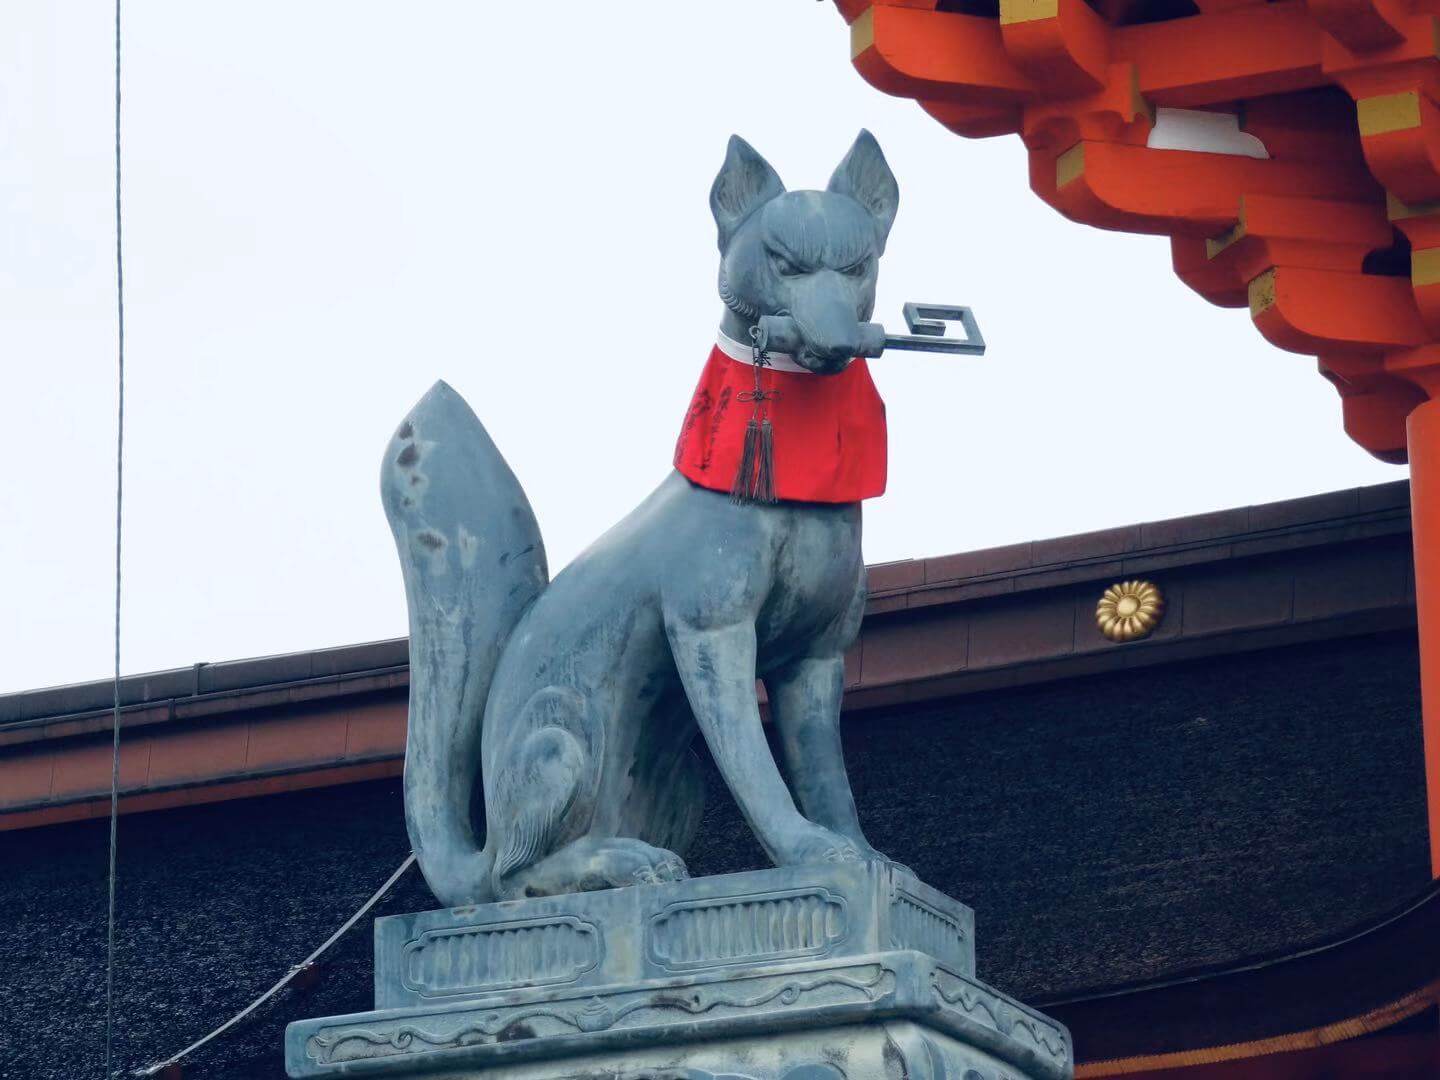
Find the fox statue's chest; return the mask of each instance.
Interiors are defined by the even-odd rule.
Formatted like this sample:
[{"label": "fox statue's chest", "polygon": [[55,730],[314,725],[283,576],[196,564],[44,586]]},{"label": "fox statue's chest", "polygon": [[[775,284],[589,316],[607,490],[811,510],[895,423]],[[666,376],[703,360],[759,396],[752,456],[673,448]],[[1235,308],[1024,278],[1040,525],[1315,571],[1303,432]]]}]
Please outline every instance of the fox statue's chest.
[{"label": "fox statue's chest", "polygon": [[767,595],[757,620],[757,636],[761,651],[790,651],[823,633],[843,619],[856,603],[856,594],[864,588],[864,569],[861,551],[860,509],[858,504],[841,513],[797,512],[782,533],[767,580]]}]

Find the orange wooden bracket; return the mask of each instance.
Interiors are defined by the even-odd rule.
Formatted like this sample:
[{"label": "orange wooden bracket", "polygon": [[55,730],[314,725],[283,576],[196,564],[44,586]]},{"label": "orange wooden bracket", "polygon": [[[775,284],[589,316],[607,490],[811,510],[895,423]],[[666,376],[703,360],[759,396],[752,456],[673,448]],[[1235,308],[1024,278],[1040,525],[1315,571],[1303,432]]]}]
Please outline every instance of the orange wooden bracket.
[{"label": "orange wooden bracket", "polygon": [[1082,141],[1057,154],[1040,151],[1031,153],[1031,184],[1037,193],[1067,216],[1099,227],[1137,232],[1213,237],[1234,225],[1241,195],[1280,195],[1359,202],[1368,198],[1380,202],[1374,181],[1362,171],[1326,169],[1309,164],[1099,142]]},{"label": "orange wooden bracket", "polygon": [[1394,7],[1387,9],[1391,14],[1391,23],[1401,36],[1395,43],[1372,47],[1351,47],[1335,35],[1325,34],[1322,39],[1322,69],[1327,82],[1341,86],[1356,99],[1417,87],[1435,96],[1440,89],[1440,67],[1436,63],[1437,16],[1423,12],[1398,14]]},{"label": "orange wooden bracket", "polygon": [[1431,14],[1409,14],[1398,0],[1328,0],[1356,19],[1370,19],[1370,26],[1388,29],[1348,40],[1339,32],[1326,39],[1323,66],[1327,79],[1342,86],[1355,100],[1357,124],[1370,169],[1389,192],[1410,203],[1440,198],[1440,107],[1440,62],[1436,56],[1440,22]]},{"label": "orange wooden bracket", "polygon": [[1395,92],[1359,98],[1356,103],[1357,121],[1366,159],[1372,171],[1388,190],[1404,201],[1417,202],[1440,199],[1440,109],[1425,92],[1416,87]]},{"label": "orange wooden bracket", "polygon": [[1430,336],[1419,315],[1409,281],[1399,278],[1298,267],[1274,267],[1250,281],[1249,293],[1251,317],[1267,340],[1288,351],[1313,354],[1324,354],[1355,350],[1377,351],[1426,344]]},{"label": "orange wooden bracket", "polygon": [[970,138],[980,138],[1020,132],[1023,121],[1022,107],[1018,104],[980,105],[949,101],[920,100],[919,104],[922,109],[952,132]]},{"label": "orange wooden bracket", "polygon": [[1022,136],[1029,149],[1062,150],[1082,140],[1090,140],[1144,145],[1154,122],[1154,111],[1139,91],[1137,71],[1132,63],[1119,63],[1108,66],[1104,85],[1097,92],[1060,100],[1044,99],[1026,104],[1023,108]]},{"label": "orange wooden bracket", "polygon": [[[1133,0],[998,0],[998,17],[938,11],[936,0],[835,0],[851,27],[853,61],[865,78],[888,93],[912,97],[950,130],[973,137],[1020,131],[1029,151],[1030,184],[1042,198],[1072,219],[1101,228],[1170,236],[1175,273],[1215,304],[1249,306],[1259,331],[1281,348],[1325,356],[1322,368],[1341,393],[1347,428],[1365,448],[1390,460],[1404,453],[1400,425],[1419,392],[1393,359],[1440,339],[1440,60],[1436,59],[1439,0],[1200,0],[1201,16],[1132,24]],[[1237,114],[1240,129],[1263,143],[1268,158],[1147,146],[1156,108],[1212,108]]]},{"label": "orange wooden bracket", "polygon": [[1387,216],[1395,228],[1405,236],[1411,247],[1410,261],[1411,283],[1420,315],[1433,335],[1440,339],[1440,205],[1435,203],[1414,205],[1405,204],[1393,195],[1387,195]]},{"label": "orange wooden bracket", "polygon": [[1255,194],[1242,196],[1236,225],[1226,233],[1206,240],[1206,255],[1215,265],[1231,267],[1238,281],[1248,282],[1272,266],[1302,267],[1358,273],[1362,272],[1367,254],[1391,246],[1393,233],[1382,208],[1374,203],[1353,203]]},{"label": "orange wooden bracket", "polygon": [[1392,231],[1383,211],[1373,203],[1351,203],[1254,194],[1241,197],[1236,224],[1227,231],[1200,241],[1192,237],[1172,238],[1172,257],[1177,277],[1210,301],[1221,306],[1244,306],[1248,301],[1248,283],[1273,266],[1296,266],[1361,273],[1368,253],[1391,245]]},{"label": "orange wooden bracket", "polygon": [[1351,439],[1378,459],[1394,464],[1403,464],[1407,459],[1406,418],[1424,398],[1416,388],[1399,379],[1385,376],[1382,359],[1375,355],[1331,354],[1320,356],[1318,363],[1320,372],[1336,389],[1341,399],[1344,430]]},{"label": "orange wooden bracket", "polygon": [[1130,61],[1138,67],[1140,92],[1157,106],[1192,107],[1219,104],[1322,86],[1327,82],[1322,65],[1324,36],[1298,0],[1281,1],[1210,15],[1113,28],[1111,32],[1111,61]]},{"label": "orange wooden bracket", "polygon": [[1418,312],[1432,334],[1440,338],[1440,246],[1430,248],[1413,250],[1411,254],[1411,284]]},{"label": "orange wooden bracket", "polygon": [[1406,37],[1402,28],[1409,15],[1403,0],[1307,0],[1306,5],[1308,11],[1325,31],[1350,50],[1363,51],[1373,50],[1399,44]]},{"label": "orange wooden bracket", "polygon": [[1004,48],[997,19],[878,4],[864,10],[851,25],[851,53],[854,66],[870,84],[888,94],[934,101],[950,101],[989,105],[1037,96],[1039,89],[1014,62]]},{"label": "orange wooden bracket", "polygon": [[[1002,23],[993,18],[932,10],[933,4],[883,0],[865,6],[847,5],[841,11],[855,11],[850,25],[852,62],[873,86],[889,94],[933,101],[948,100],[982,104],[1056,96],[1097,89],[1104,81],[1105,65],[1128,61],[1136,66],[1139,92],[1156,105],[1190,107],[1287,92],[1327,84],[1322,65],[1324,35],[1299,0],[1285,0],[1204,17],[1109,28],[1080,0],[1054,0],[1055,16]],[[1014,0],[1014,5],[1043,4],[1051,0]],[[1047,55],[1061,66],[1055,73],[1048,72]]]},{"label": "orange wooden bracket", "polygon": [[1211,303],[1223,307],[1244,307],[1248,305],[1248,281],[1239,279],[1233,266],[1216,263],[1209,255],[1209,239],[1197,236],[1173,236],[1171,240],[1172,266],[1179,279]]},{"label": "orange wooden bracket", "polygon": [[1440,345],[1432,344],[1410,349],[1396,350],[1386,354],[1383,362],[1384,370],[1389,374],[1404,380],[1431,398],[1440,399]]},{"label": "orange wooden bracket", "polygon": [[1109,54],[1109,30],[1103,19],[1083,0],[999,0],[1001,35],[1005,49],[1018,67],[1029,75],[1046,93],[1068,95],[1094,92],[1104,86]]},{"label": "orange wooden bracket", "polygon": [[1406,237],[1414,249],[1422,249],[1440,247],[1440,202],[1408,204],[1397,198],[1392,193],[1387,193],[1386,204],[1387,219]]}]

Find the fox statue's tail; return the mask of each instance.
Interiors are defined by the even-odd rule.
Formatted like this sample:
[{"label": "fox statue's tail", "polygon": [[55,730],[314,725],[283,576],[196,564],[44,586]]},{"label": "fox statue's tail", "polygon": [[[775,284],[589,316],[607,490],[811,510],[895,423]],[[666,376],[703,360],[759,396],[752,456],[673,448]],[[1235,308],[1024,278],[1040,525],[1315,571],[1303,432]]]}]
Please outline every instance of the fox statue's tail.
[{"label": "fox statue's tail", "polygon": [[477,841],[475,792],[481,767],[482,716],[495,669],[506,641],[521,615],[548,583],[546,559],[538,526],[523,490],[475,414],[451,387],[441,380],[426,393],[399,426],[386,451],[381,472],[382,501],[396,541],[405,583],[409,616],[410,694],[404,780],[406,822],[410,841],[428,885],[441,903],[451,907],[493,900],[492,853]]}]

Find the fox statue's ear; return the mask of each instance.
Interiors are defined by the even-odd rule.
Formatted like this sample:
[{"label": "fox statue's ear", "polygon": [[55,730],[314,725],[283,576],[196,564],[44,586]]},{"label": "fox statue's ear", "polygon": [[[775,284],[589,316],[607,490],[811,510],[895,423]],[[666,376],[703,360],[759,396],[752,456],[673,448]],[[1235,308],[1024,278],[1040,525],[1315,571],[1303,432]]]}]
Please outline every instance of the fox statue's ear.
[{"label": "fox statue's ear", "polygon": [[828,191],[849,196],[869,210],[876,220],[879,248],[882,253],[898,207],[898,185],[875,138],[868,130],[862,129],[853,145],[834,173],[828,185]]},{"label": "fox statue's ear", "polygon": [[719,249],[724,252],[739,225],[759,206],[784,192],[784,185],[770,164],[742,138],[733,134],[728,143],[726,159],[711,188],[710,204],[718,229]]}]

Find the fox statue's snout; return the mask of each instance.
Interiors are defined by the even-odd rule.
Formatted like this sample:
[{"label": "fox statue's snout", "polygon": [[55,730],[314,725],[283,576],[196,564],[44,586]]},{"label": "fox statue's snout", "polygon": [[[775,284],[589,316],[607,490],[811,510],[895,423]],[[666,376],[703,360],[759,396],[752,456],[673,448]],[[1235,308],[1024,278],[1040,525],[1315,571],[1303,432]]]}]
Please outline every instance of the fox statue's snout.
[{"label": "fox statue's snout", "polygon": [[873,284],[870,290],[870,307],[860,308],[853,294],[858,290],[842,275],[830,270],[809,272],[792,290],[792,302],[778,312],[794,319],[802,344],[796,362],[819,374],[833,374],[843,370],[857,354],[861,322],[866,320],[873,305]]},{"label": "fox statue's snout", "polygon": [[861,324],[869,320],[875,304],[876,269],[898,206],[898,185],[871,133],[863,131],[823,191],[787,192],[775,171],[743,138],[731,137],[725,162],[711,189],[711,207],[717,224],[720,253],[719,291],[727,307],[727,331],[741,341],[760,316],[781,315],[793,319],[802,343],[795,361],[816,374],[835,374],[845,369],[860,347]]}]

